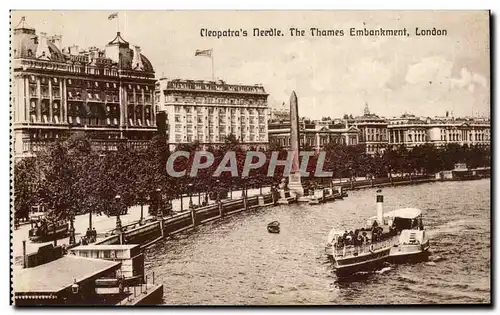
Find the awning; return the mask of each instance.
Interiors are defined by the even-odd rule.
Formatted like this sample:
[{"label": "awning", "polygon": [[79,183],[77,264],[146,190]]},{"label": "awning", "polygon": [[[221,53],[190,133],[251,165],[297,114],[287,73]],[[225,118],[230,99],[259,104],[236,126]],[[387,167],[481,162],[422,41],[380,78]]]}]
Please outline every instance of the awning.
[{"label": "awning", "polygon": [[406,219],[413,219],[421,215],[422,213],[423,212],[419,209],[415,208],[402,208],[384,214],[384,217],[388,217],[397,218],[395,217]]}]

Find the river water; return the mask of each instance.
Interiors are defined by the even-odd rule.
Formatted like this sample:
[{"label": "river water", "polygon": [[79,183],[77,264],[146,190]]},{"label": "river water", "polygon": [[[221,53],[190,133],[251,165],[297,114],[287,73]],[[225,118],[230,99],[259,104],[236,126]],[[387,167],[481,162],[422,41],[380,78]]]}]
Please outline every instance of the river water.
[{"label": "river water", "polygon": [[[423,210],[425,224],[431,243],[431,255],[427,261],[410,264],[389,265],[376,272],[358,274],[349,281],[339,282],[324,252],[325,238],[332,227],[341,229],[362,226],[368,217],[375,215],[375,188],[349,192],[348,198],[317,206],[310,206],[305,204],[265,208],[229,217],[219,222],[213,222],[158,244],[146,251],[146,273],[154,272],[156,280],[164,284],[164,304],[217,305],[273,305],[310,304],[333,305],[341,304],[456,303],[490,303],[490,179],[472,181],[432,183],[410,186],[384,188],[384,210],[388,211],[403,207],[416,207]],[[281,234],[269,234],[266,229],[267,223],[278,219],[281,224]]]}]

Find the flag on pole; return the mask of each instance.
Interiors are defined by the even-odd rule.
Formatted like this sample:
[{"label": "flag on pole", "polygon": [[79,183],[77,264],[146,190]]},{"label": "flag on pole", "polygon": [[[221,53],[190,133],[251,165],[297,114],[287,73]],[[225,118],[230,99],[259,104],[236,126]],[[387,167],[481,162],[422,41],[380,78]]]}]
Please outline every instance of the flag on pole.
[{"label": "flag on pole", "polygon": [[196,56],[201,56],[210,57],[211,59],[212,55],[212,49],[208,49],[206,50],[196,50],[195,55]]},{"label": "flag on pole", "polygon": [[118,12],[116,12],[112,13],[112,14],[108,16],[108,20],[112,20],[118,17]]}]

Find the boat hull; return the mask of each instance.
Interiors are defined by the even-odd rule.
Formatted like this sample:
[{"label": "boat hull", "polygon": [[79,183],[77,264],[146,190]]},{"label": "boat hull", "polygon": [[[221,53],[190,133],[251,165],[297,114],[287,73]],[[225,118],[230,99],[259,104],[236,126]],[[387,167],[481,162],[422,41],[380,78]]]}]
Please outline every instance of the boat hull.
[{"label": "boat hull", "polygon": [[409,262],[410,261],[421,260],[427,258],[429,254],[429,249],[430,247],[428,239],[424,244],[414,244],[416,245],[411,244],[397,245],[391,248],[389,260],[392,262],[397,263]]},{"label": "boat hull", "polygon": [[276,234],[280,233],[280,228],[278,227],[268,227],[267,229],[269,233],[276,233]]},{"label": "boat hull", "polygon": [[[333,255],[329,255],[333,261],[333,265],[335,270],[336,275],[340,277],[345,277],[353,274],[357,272],[366,271],[370,271],[375,270],[380,268],[383,264],[389,257],[391,248],[387,247],[379,250],[357,256],[352,256],[344,258],[334,257]],[[327,249],[327,256],[329,252]]]}]

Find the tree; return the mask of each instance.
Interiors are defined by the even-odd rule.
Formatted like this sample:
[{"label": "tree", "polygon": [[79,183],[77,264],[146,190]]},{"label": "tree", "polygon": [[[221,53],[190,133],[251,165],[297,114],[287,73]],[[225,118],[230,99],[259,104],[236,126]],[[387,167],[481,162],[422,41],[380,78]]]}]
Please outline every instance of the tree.
[{"label": "tree", "polygon": [[29,219],[29,212],[32,206],[38,204],[38,198],[37,198],[40,182],[38,169],[35,158],[29,157],[16,162],[14,166],[14,178],[13,182],[14,186],[14,214],[16,219]]},{"label": "tree", "polygon": [[37,166],[40,171],[38,196],[40,203],[48,209],[51,216],[58,219],[69,219],[72,215],[85,210],[87,198],[87,190],[84,186],[87,181],[86,177],[93,174],[87,173],[83,165],[85,159],[91,152],[90,142],[81,134],[75,134],[64,140],[56,140],[44,150],[39,153],[37,157]]}]

